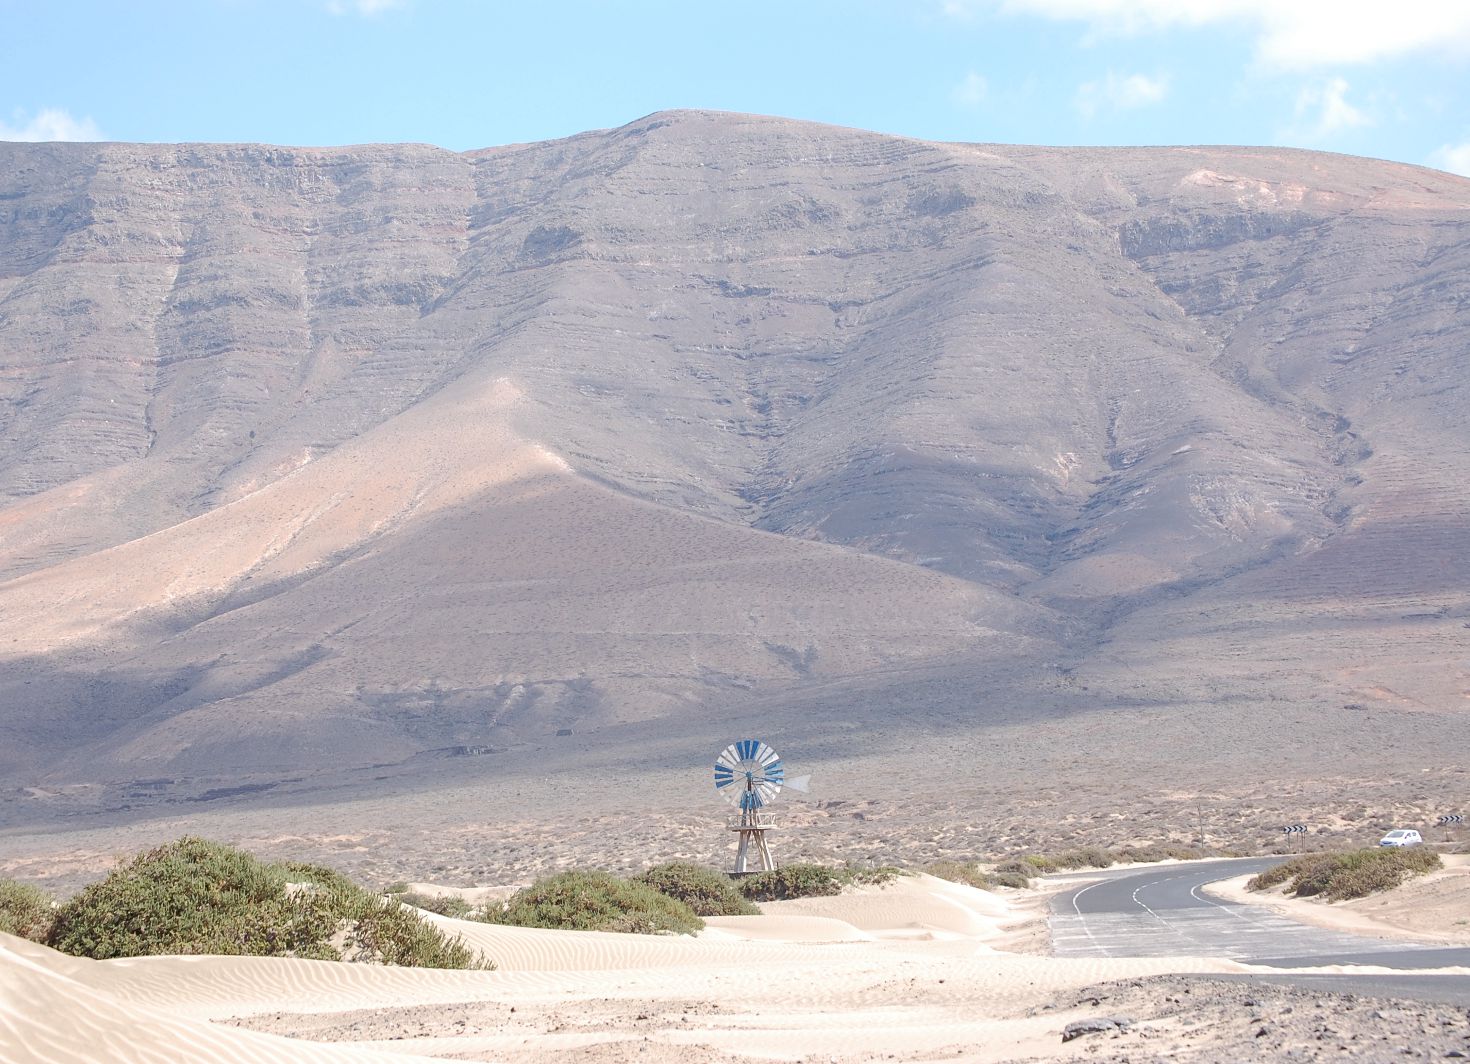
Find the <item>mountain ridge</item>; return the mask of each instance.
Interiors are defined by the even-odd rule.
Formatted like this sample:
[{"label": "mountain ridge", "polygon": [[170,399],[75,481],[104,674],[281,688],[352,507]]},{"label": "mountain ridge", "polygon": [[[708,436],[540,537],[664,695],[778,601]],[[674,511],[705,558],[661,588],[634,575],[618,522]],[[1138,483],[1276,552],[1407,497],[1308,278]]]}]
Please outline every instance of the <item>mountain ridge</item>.
[{"label": "mountain ridge", "polygon": [[[699,734],[719,715],[819,680],[874,691],[876,720],[895,676],[943,660],[1015,704],[1085,714],[1115,705],[1198,706],[1284,700],[1338,729],[1347,704],[1458,714],[1470,692],[1456,636],[1470,611],[1466,508],[1470,181],[1400,164],[1271,148],[1068,148],[943,144],[753,116],[674,110],[563,140],[455,153],[414,144],[311,149],[242,145],[0,146],[0,670],[13,777],[48,782],[174,773],[221,780],[303,771],[334,741],[344,770],[449,747],[532,747],[546,734],[657,719]],[[501,567],[533,582],[540,604],[490,578]],[[966,697],[922,711],[963,720]]]}]

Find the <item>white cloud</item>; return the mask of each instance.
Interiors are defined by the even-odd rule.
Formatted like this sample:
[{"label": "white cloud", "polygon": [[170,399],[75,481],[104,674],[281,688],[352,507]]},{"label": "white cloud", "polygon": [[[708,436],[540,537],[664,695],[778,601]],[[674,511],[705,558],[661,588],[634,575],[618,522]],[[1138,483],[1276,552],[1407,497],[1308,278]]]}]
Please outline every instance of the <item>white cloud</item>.
[{"label": "white cloud", "polygon": [[327,0],[326,8],[333,15],[357,14],[366,17],[373,17],[390,10],[405,7],[408,0]]},{"label": "white cloud", "polygon": [[1374,121],[1368,113],[1348,102],[1349,83],[1341,77],[1332,77],[1321,83],[1304,87],[1299,93],[1295,105],[1295,125],[1284,133],[1282,139],[1308,143],[1319,143],[1330,140],[1348,130],[1373,125]]},{"label": "white cloud", "polygon": [[951,94],[953,101],[960,106],[970,108],[978,107],[988,97],[989,87],[987,80],[972,69],[959,84],[954,87]]},{"label": "white cloud", "polygon": [[1457,145],[1444,145],[1432,153],[1429,159],[1429,165],[1450,172],[1470,177],[1470,141]]},{"label": "white cloud", "polygon": [[28,119],[24,111],[17,109],[11,114],[12,124],[0,120],[0,141],[98,141],[103,139],[101,131],[90,118],[76,119],[65,110],[52,108],[44,108]]},{"label": "white cloud", "polygon": [[1152,78],[1141,74],[1121,75],[1110,70],[1102,81],[1087,82],[1079,85],[1075,101],[1076,107],[1085,118],[1093,118],[1101,109],[1128,110],[1161,102],[1168,95],[1169,85],[1167,76]]},{"label": "white cloud", "polygon": [[1364,62],[1435,49],[1470,54],[1470,4],[1463,0],[1301,0],[942,0],[941,12],[952,17],[968,17],[981,10],[1081,22],[1094,32],[1133,35],[1179,27],[1195,29],[1224,24],[1239,25],[1255,35],[1258,58],[1274,66],[1301,67]]}]

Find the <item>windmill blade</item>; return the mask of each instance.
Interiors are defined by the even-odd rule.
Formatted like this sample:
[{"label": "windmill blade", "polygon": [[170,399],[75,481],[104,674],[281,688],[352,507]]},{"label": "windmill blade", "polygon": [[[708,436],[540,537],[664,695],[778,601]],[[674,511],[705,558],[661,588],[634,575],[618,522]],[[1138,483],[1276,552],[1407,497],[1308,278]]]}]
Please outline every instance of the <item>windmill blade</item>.
[{"label": "windmill blade", "polygon": [[757,810],[769,804],[776,798],[784,784],[784,769],[778,754],[767,744],[760,740],[744,739],[731,744],[721,751],[714,764],[714,784],[717,792],[744,812]]},{"label": "windmill blade", "polygon": [[797,777],[789,777],[784,780],[783,786],[797,791],[803,793],[810,793],[810,774]]}]

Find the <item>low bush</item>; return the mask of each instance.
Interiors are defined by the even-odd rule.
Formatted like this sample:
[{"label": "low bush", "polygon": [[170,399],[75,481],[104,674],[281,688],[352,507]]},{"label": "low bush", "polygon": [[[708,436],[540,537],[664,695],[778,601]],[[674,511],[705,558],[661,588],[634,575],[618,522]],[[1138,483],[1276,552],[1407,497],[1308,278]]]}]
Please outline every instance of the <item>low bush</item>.
[{"label": "low bush", "polygon": [[856,885],[861,886],[886,884],[907,873],[898,867],[889,865],[879,866],[864,866],[848,864],[834,871],[843,885]]},{"label": "low bush", "polygon": [[285,862],[266,866],[283,874],[288,882],[310,884],[320,888],[333,891],[352,892],[362,890],[354,882],[342,873],[326,866],[303,862]]},{"label": "low bush", "polygon": [[774,901],[808,897],[837,895],[845,884],[842,873],[826,866],[803,863],[794,863],[769,871],[761,872],[741,878],[738,882],[740,893],[752,901]]},{"label": "low bush", "polygon": [[688,905],[644,883],[621,879],[604,872],[571,871],[545,878],[515,893],[501,907],[493,907],[479,918],[486,922],[538,928],[593,930],[633,933],[670,933],[691,934],[703,928],[703,922]]},{"label": "low bush", "polygon": [[1031,885],[1031,877],[1022,872],[1012,869],[997,868],[996,870],[988,874],[988,879],[993,885],[1018,889],[1028,889]]},{"label": "low bush", "polygon": [[1251,878],[1246,885],[1248,891],[1259,891],[1269,889],[1295,879],[1298,875],[1313,869],[1330,861],[1332,854],[1323,852],[1302,855],[1275,866]]},{"label": "low bush", "polygon": [[315,865],[264,863],[244,851],[192,836],[147,852],[113,870],[104,880],[90,885],[58,909],[47,943],[64,952],[99,959],[166,954],[197,954],[287,956],[441,968],[492,967],[459,939],[451,940],[424,919],[356,885],[336,871]]},{"label": "low bush", "polygon": [[682,902],[700,917],[759,914],[760,910],[740,893],[728,875],[707,867],[687,862],[669,862],[649,869],[633,878],[662,894]]},{"label": "low bush", "polygon": [[1024,887],[1031,886],[1031,879],[1041,874],[1034,862],[1021,858],[1013,858],[998,863],[989,875],[998,885]]},{"label": "low bush", "polygon": [[1375,848],[1344,852],[1308,854],[1291,860],[1252,878],[1246,888],[1255,891],[1286,883],[1286,891],[1301,897],[1320,896],[1332,901],[1353,899],[1397,887],[1407,879],[1443,867],[1438,853],[1421,847],[1406,848]]},{"label": "low bush", "polygon": [[993,876],[980,870],[976,864],[945,860],[931,863],[923,868],[924,873],[949,881],[987,890],[998,884]]},{"label": "low bush", "polygon": [[1194,847],[1164,843],[1156,843],[1137,846],[1126,846],[1112,852],[1118,861],[1124,863],[1152,863],[1167,860],[1195,860],[1210,856],[1203,850]]},{"label": "low bush", "polygon": [[1095,846],[1080,847],[1052,854],[1026,854],[1005,860],[996,866],[996,871],[1013,880],[1023,876],[1028,878],[1057,872],[1091,868],[1104,869],[1118,863],[1147,863],[1168,860],[1192,860],[1210,856],[1206,852],[1192,847],[1163,843],[1124,847],[1114,851]]},{"label": "low bush", "polygon": [[1096,868],[1100,869],[1109,867],[1117,861],[1115,857],[1109,850],[1094,846],[1074,849],[1065,851],[1051,859],[1055,867],[1062,869]]},{"label": "low bush", "polygon": [[443,916],[458,918],[465,918],[473,911],[473,907],[459,895],[431,895],[414,892],[403,892],[392,895],[393,900],[420,910],[431,912]]},{"label": "low bush", "polygon": [[1108,851],[1099,847],[1087,847],[1064,851],[1056,854],[1030,854],[1022,855],[1019,860],[1029,866],[1033,875],[1051,873],[1082,868],[1106,868],[1115,863],[1115,856]]},{"label": "low bush", "polygon": [[394,965],[435,968],[473,968],[494,969],[494,963],[484,959],[457,936],[451,939],[441,930],[411,911],[392,904],[385,904],[381,898],[366,892],[358,892],[342,910],[340,937],[342,941],[342,959],[366,961]]},{"label": "low bush", "polygon": [[55,909],[53,900],[44,892],[33,886],[9,880],[0,880],[0,931],[38,942],[45,942],[54,921]]}]

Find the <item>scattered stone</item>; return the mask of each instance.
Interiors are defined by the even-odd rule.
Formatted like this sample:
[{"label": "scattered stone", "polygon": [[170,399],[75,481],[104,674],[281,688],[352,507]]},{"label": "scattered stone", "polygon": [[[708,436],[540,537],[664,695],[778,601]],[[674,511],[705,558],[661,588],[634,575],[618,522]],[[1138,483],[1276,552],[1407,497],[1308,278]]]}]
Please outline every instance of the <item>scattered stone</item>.
[{"label": "scattered stone", "polygon": [[1127,1027],[1131,1021],[1125,1018],[1096,1017],[1072,1022],[1065,1027],[1062,1034],[1062,1039],[1064,1043],[1085,1035],[1104,1032],[1121,1030]]}]

